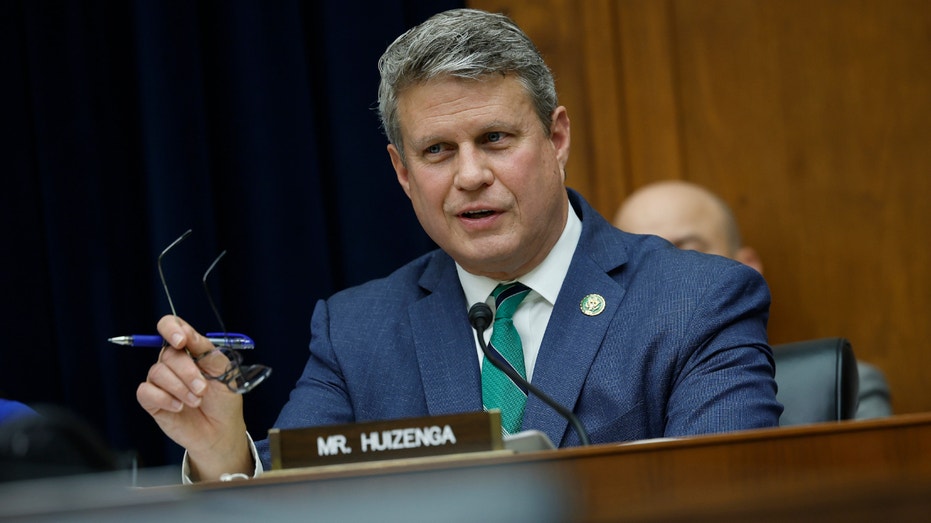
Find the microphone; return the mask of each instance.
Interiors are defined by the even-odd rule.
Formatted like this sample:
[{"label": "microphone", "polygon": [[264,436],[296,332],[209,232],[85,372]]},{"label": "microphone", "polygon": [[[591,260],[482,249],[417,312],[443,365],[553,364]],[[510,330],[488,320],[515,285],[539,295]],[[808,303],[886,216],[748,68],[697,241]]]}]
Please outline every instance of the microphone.
[{"label": "microphone", "polygon": [[579,419],[570,411],[535,386],[509,366],[500,361],[489,349],[484,339],[484,332],[492,322],[493,314],[489,306],[483,302],[478,302],[471,306],[469,313],[470,323],[477,333],[480,346],[487,359],[508,376],[531,392],[556,411],[572,425],[578,436],[582,446],[586,446],[590,444],[588,436]]}]

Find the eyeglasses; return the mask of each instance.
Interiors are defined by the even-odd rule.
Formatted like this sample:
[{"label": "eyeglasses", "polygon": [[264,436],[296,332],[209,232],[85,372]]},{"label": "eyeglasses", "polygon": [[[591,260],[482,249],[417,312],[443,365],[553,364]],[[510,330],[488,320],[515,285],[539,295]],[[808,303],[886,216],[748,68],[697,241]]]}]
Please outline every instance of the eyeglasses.
[{"label": "eyeglasses", "polygon": [[[209,303],[221,329],[220,333],[208,333],[208,337],[225,340],[221,345],[199,356],[191,355],[204,377],[224,383],[232,391],[241,395],[251,391],[269,376],[272,368],[260,364],[242,365],[243,358],[241,353],[233,348],[243,336],[235,333],[228,332],[212,296],[206,279],[226,253],[225,249],[215,258],[202,277],[203,287]],[[162,267],[162,259],[174,247],[189,236],[193,230],[188,230],[162,251],[157,260],[159,274],[172,314],[177,316]]]}]

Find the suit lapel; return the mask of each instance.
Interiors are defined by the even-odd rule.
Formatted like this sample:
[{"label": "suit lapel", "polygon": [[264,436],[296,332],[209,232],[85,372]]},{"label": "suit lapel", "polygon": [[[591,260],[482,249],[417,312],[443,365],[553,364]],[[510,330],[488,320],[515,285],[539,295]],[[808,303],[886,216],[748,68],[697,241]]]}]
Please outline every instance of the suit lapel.
[{"label": "suit lapel", "polygon": [[[624,293],[623,289],[603,272],[588,272],[595,270],[590,261],[576,260],[561,290],[543,340],[534,370],[533,383],[556,400],[560,404],[573,411],[593,362],[601,346]],[[552,409],[536,398],[530,398],[525,411],[524,427],[542,429],[557,446],[562,441],[569,427],[568,422]],[[604,299],[605,305],[602,312],[594,316],[585,315],[579,307],[587,295],[596,294]],[[574,276],[588,273],[587,277]]]},{"label": "suit lapel", "polygon": [[420,374],[430,416],[482,410],[479,369],[473,331],[469,323],[465,298],[452,260],[444,254],[438,254],[429,264],[420,280],[421,286],[429,293],[408,308],[414,346],[418,359]]},{"label": "suit lapel", "polygon": [[[622,233],[616,230],[582,200],[570,192],[570,198],[583,221],[583,231],[547,327],[536,363],[532,382],[567,409],[574,410],[589,371],[606,335],[626,290],[608,274],[625,263],[627,258],[625,245],[621,239]],[[570,429],[569,422],[539,399],[531,396],[528,401],[524,417],[524,429],[534,428],[545,432],[558,447],[568,435]],[[599,314],[589,315],[583,313],[581,304],[588,295],[597,295],[604,299],[604,308]]]}]

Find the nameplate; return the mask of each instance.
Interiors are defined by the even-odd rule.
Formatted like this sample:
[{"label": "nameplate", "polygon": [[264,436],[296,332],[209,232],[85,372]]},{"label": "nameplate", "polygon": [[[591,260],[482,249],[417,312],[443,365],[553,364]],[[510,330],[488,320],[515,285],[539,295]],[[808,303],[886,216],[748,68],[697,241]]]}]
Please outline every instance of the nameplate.
[{"label": "nameplate", "polygon": [[269,429],[269,438],[273,470],[405,458],[498,450],[503,449],[500,415],[498,409],[485,412],[477,412],[449,415],[291,429]]}]

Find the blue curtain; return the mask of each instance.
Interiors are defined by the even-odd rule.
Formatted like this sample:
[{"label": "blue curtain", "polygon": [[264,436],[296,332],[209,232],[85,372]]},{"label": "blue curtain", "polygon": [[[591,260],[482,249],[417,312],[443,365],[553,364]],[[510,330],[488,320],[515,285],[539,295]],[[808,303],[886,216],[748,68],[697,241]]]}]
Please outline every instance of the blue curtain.
[{"label": "blue curtain", "polygon": [[203,330],[219,330],[200,282],[205,269],[222,249],[228,252],[208,281],[228,329],[250,334],[259,345],[245,359],[274,367],[272,378],[244,398],[249,431],[264,438],[306,362],[310,315],[316,301],[342,288],[384,275],[434,246],[420,228],[391,167],[375,111],[378,56],[397,35],[436,12],[461,5],[462,1],[398,0],[343,2],[231,0],[197,1],[20,0],[0,2],[0,86],[3,189],[0,198],[5,235],[2,262],[3,332],[0,353],[0,395],[27,403],[64,406],[90,422],[114,450],[135,452],[144,467],[177,462],[180,453],[136,402],[135,392],[159,350],[109,345],[109,336],[154,332],[155,321],[170,310],[155,267],[158,253],[188,228],[194,232],[164,259],[165,273],[178,313]]}]

